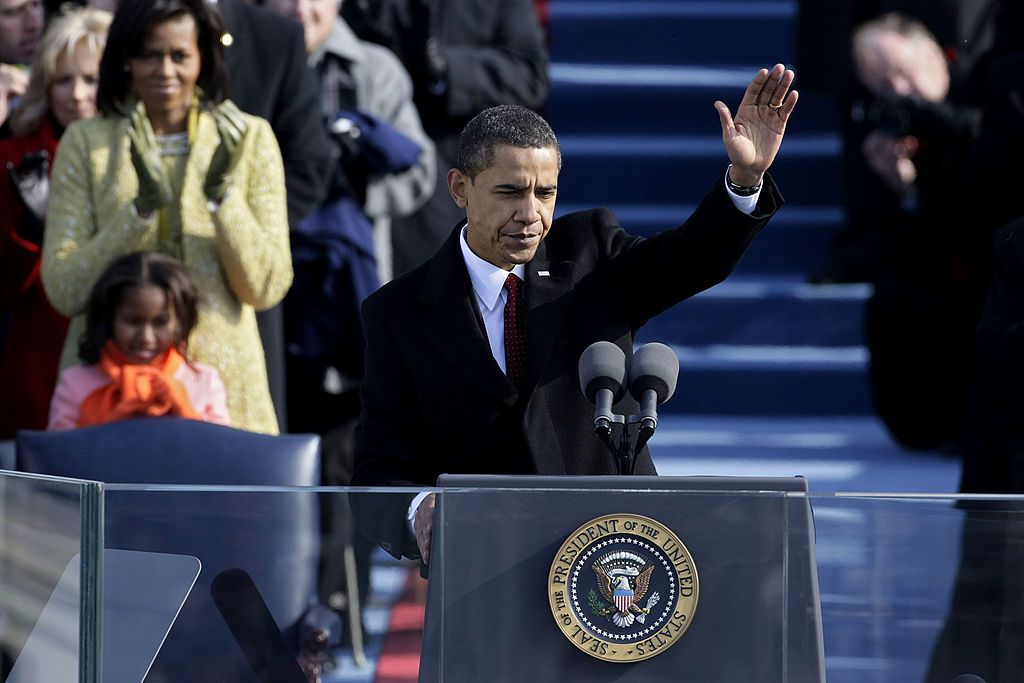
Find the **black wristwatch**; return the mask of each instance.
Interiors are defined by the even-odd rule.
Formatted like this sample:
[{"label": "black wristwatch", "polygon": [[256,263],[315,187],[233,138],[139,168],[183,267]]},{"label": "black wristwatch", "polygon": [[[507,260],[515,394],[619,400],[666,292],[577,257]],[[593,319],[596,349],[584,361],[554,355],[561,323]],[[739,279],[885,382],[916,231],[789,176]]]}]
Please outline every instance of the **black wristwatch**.
[{"label": "black wristwatch", "polygon": [[732,181],[730,173],[733,164],[730,164],[726,171],[725,178],[728,189],[733,193],[739,196],[746,197],[755,195],[762,189],[763,181],[755,185],[745,186],[736,184]]}]

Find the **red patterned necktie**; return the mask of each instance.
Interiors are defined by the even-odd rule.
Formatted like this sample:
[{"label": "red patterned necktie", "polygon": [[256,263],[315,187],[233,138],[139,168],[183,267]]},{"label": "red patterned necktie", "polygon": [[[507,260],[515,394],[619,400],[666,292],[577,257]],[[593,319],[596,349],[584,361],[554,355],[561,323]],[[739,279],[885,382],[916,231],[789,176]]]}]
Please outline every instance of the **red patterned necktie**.
[{"label": "red patterned necktie", "polygon": [[510,273],[505,282],[507,297],[504,312],[504,339],[506,374],[518,390],[522,390],[525,376],[525,357],[526,349],[525,310],[521,295],[522,282],[518,276]]}]

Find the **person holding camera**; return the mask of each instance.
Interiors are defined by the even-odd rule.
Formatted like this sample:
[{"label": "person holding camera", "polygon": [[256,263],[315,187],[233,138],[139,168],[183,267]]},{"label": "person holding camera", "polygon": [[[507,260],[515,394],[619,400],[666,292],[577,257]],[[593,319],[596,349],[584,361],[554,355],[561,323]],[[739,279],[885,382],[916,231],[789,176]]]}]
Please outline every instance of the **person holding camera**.
[{"label": "person holding camera", "polygon": [[862,154],[849,161],[850,230],[861,233],[864,277],[875,287],[866,311],[866,343],[870,353],[869,376],[875,409],[894,438],[904,447],[958,451],[966,418],[971,340],[983,299],[987,264],[982,255],[985,236],[973,228],[965,194],[966,171],[980,116],[959,90],[971,82],[955,83],[942,48],[923,23],[894,12],[861,24],[852,36],[852,56],[856,74],[868,97],[851,110],[851,125],[856,128]]}]

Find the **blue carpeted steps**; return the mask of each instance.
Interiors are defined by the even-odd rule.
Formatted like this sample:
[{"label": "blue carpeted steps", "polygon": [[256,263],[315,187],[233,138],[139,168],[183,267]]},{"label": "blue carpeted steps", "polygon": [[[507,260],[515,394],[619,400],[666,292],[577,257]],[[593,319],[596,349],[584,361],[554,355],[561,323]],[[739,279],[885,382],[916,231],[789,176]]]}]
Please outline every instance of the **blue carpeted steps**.
[{"label": "blue carpeted steps", "polygon": [[[650,234],[682,221],[727,165],[713,100],[722,99],[734,109],[757,68],[791,60],[797,2],[761,0],[551,0],[550,27],[552,92],[545,112],[560,137],[564,153],[559,213],[593,205],[612,207],[625,227],[635,234]],[[805,284],[809,275],[824,268],[832,239],[843,226],[840,144],[835,110],[826,102],[802,97],[772,174],[788,200],[727,282],[662,315],[643,329],[641,341],[659,340],[675,347],[682,361],[678,395],[663,408],[666,413],[694,415],[804,416],[870,415],[871,408],[866,377],[866,353],[862,345],[863,304],[870,292],[864,285],[817,287]]]},{"label": "blue carpeted steps", "polygon": [[[558,85],[550,94],[545,113],[557,131],[567,126],[576,135],[607,134],[609,127],[618,122],[646,135],[677,135],[700,131],[713,135],[713,124],[718,119],[712,103],[730,93],[740,94],[752,75],[750,67],[727,69],[662,65],[626,66],[595,64],[552,64],[551,75]],[[801,135],[834,134],[837,126],[835,108],[827,101],[801,93],[799,130]]]},{"label": "blue carpeted steps", "polygon": [[[790,280],[805,280],[798,274],[818,272],[824,268],[831,242],[843,225],[844,218],[841,210],[833,206],[798,206],[786,205],[772,220],[767,233],[754,241],[737,270],[737,275],[743,276],[749,273],[751,278],[781,277]],[[625,204],[613,204],[617,218],[632,234],[647,235],[672,227],[692,213],[694,205],[659,204]],[[610,203],[596,201],[591,205],[560,201],[557,206],[559,214]],[[841,297],[848,295],[841,288],[831,288],[817,292],[826,295],[834,294]]]},{"label": "blue carpeted steps", "polygon": [[[559,137],[565,158],[559,189],[576,202],[585,203],[603,202],[612,206],[628,202],[652,202],[695,203],[705,194],[714,179],[720,175],[728,162],[720,137],[720,128],[716,112],[711,107],[707,120],[699,132],[708,134],[688,136],[655,136],[628,134],[578,136],[564,133]],[[838,159],[839,145],[836,136],[801,136],[798,126],[785,140],[780,163],[773,166],[772,173],[788,202],[796,206],[814,203],[839,203],[842,184]]]},{"label": "blue carpeted steps", "polygon": [[657,63],[718,64],[723,62],[742,65],[757,63],[771,53],[773,59],[790,62],[795,6],[794,2],[734,2],[726,0],[675,2],[668,0],[578,0],[551,3],[550,22],[552,62],[600,62],[624,64]]}]

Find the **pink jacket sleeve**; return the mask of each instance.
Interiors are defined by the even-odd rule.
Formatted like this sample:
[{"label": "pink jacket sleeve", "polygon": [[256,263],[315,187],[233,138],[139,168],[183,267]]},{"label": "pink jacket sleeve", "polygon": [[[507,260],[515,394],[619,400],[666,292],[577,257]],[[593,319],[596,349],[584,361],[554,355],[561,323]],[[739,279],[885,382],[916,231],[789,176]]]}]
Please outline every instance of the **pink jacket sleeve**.
[{"label": "pink jacket sleeve", "polygon": [[86,397],[94,391],[109,382],[105,375],[94,366],[74,366],[63,371],[54,392],[51,402],[47,430],[68,430],[76,428],[80,416],[81,406]]},{"label": "pink jacket sleeve", "polygon": [[194,409],[199,413],[203,421],[229,426],[231,422],[227,406],[226,390],[217,370],[210,366],[200,363],[193,363],[194,371],[189,373],[189,381],[185,382],[179,371],[179,377],[185,384]]}]

